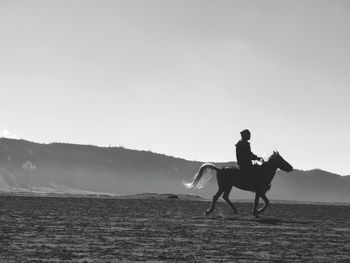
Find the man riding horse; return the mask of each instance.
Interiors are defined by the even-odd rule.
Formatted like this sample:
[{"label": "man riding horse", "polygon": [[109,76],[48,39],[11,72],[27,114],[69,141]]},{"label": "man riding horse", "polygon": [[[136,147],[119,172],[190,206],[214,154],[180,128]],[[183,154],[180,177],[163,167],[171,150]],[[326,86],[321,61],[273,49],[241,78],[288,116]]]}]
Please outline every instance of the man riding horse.
[{"label": "man riding horse", "polygon": [[[254,192],[255,194],[254,204],[252,213],[255,217],[259,217],[259,214],[265,211],[269,203],[269,201],[266,195],[271,186],[271,182],[273,179],[277,170],[280,169],[287,172],[293,171],[293,166],[283,159],[281,155],[276,150],[271,154],[261,166],[252,165],[252,160],[257,160],[262,159],[251,152],[249,141],[250,139],[250,133],[248,129],[241,132],[242,139],[236,144],[237,161],[240,169],[229,167],[218,168],[214,164],[206,163],[202,165],[194,177],[193,181],[189,183],[183,182],[184,185],[188,188],[201,189],[210,178],[210,176],[204,176],[208,170],[215,171],[218,185],[218,191],[214,196],[210,208],[206,211],[206,215],[208,215],[214,211],[217,200],[221,197],[229,204],[234,214],[237,214],[237,210],[234,205],[228,198],[233,186],[242,190]],[[264,202],[264,206],[258,209],[259,201],[261,197]]]},{"label": "man riding horse", "polygon": [[235,146],[236,146],[236,153],[237,163],[238,163],[241,174],[245,176],[246,177],[253,177],[256,173],[257,168],[258,170],[258,166],[253,166],[252,161],[253,160],[258,160],[262,161],[264,159],[260,157],[259,157],[253,153],[252,152],[251,150],[249,141],[251,137],[251,132],[247,129],[244,130],[240,132],[241,136],[241,138]]}]

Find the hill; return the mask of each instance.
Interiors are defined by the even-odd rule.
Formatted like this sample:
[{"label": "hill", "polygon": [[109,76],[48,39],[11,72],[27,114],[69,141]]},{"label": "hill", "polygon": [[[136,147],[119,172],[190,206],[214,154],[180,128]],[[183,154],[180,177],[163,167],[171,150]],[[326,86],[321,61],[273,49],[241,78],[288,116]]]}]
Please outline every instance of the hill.
[{"label": "hill", "polygon": [[[183,180],[189,181],[196,172],[202,163],[145,151],[132,150],[119,147],[100,147],[89,145],[81,145],[60,143],[42,144],[21,140],[0,138],[0,192],[13,193],[43,193],[86,194],[107,193],[119,195],[133,195],[146,192],[188,194],[199,195],[210,199],[217,189],[216,180],[212,179],[204,189],[196,190],[188,190],[181,184]],[[290,173],[278,172],[268,195],[271,199],[303,201],[332,202],[350,202],[350,179],[317,169],[309,171],[296,170]],[[231,195],[232,199],[252,198],[253,194],[234,189]],[[217,163],[218,167],[233,165],[235,163]]]}]

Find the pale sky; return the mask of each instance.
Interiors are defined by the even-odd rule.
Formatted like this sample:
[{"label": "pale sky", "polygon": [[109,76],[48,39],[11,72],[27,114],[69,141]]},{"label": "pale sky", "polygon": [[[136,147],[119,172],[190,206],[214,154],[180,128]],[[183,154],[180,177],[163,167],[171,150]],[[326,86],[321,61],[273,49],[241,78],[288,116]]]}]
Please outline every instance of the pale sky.
[{"label": "pale sky", "polygon": [[4,137],[21,138],[41,143],[62,142],[108,146],[122,146],[133,149],[148,150],[191,160],[206,161],[236,161],[234,144],[240,139],[240,131],[248,127],[252,133],[251,147],[254,153],[261,156],[276,148],[295,168],[306,170],[318,168],[344,175],[350,175],[350,29],[350,1],[282,1],[158,0],[93,1],[85,0],[0,1],[0,131]]}]

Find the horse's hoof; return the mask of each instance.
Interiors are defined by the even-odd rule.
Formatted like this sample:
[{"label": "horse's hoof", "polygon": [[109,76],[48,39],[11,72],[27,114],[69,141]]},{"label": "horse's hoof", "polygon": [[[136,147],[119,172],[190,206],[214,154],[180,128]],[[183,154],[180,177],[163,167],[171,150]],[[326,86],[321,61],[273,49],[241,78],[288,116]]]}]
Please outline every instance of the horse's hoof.
[{"label": "horse's hoof", "polygon": [[261,218],[260,217],[258,213],[252,213],[253,216],[257,219]]},{"label": "horse's hoof", "polygon": [[208,216],[212,213],[211,212],[210,210],[206,210],[205,213],[206,216]]}]

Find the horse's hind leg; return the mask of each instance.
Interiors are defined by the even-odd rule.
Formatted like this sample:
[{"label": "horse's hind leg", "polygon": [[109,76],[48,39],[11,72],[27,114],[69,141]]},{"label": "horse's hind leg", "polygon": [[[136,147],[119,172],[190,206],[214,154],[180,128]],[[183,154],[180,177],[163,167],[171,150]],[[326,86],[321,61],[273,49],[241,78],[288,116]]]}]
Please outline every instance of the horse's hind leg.
[{"label": "horse's hind leg", "polygon": [[207,216],[214,211],[215,207],[215,205],[217,201],[224,191],[223,189],[219,188],[219,190],[217,192],[213,197],[213,199],[210,207],[207,211],[206,209],[206,214]]},{"label": "horse's hind leg", "polygon": [[229,199],[229,195],[231,191],[232,187],[230,187],[224,191],[223,198],[230,206],[234,214],[237,215],[237,210],[235,206],[233,204]]},{"label": "horse's hind leg", "polygon": [[268,206],[269,205],[269,201],[265,194],[262,194],[260,195],[264,202],[264,206],[257,211],[257,214],[260,214],[264,212]]}]

